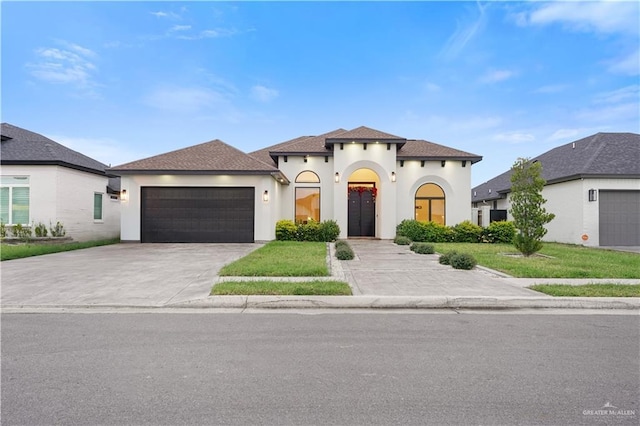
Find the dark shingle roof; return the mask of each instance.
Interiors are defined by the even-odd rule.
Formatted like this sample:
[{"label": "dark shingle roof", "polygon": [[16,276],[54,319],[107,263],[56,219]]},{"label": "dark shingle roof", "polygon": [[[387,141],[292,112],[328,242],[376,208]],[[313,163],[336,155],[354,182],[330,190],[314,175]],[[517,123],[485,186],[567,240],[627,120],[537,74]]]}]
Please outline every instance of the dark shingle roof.
[{"label": "dark shingle roof", "polygon": [[106,165],[60,144],[37,133],[6,123],[1,123],[1,130],[2,140],[1,145],[0,160],[3,165],[19,164],[26,165],[57,165],[84,171],[97,174],[105,175]]},{"label": "dark shingle roof", "polygon": [[[640,178],[640,135],[633,133],[599,133],[555,148],[532,159],[540,162],[542,166],[542,177],[550,184],[587,177],[597,177]],[[511,183],[511,169],[472,189],[472,202],[483,201],[501,198],[510,191]]]},{"label": "dark shingle roof", "polygon": [[273,174],[279,172],[275,167],[251,156],[219,140],[208,142],[143,159],[110,168],[110,170],[118,174],[139,172],[146,173],[171,172],[175,173],[232,174],[246,173],[261,174]]},{"label": "dark shingle roof", "polygon": [[482,156],[470,153],[445,146],[423,140],[408,140],[399,150],[397,156],[399,160],[417,159],[432,160],[466,160],[475,163],[482,160]]},{"label": "dark shingle roof", "polygon": [[396,141],[400,143],[404,142],[407,139],[397,136],[364,126],[361,126],[352,130],[344,132],[338,135],[327,138],[326,144],[356,140],[381,141]]}]

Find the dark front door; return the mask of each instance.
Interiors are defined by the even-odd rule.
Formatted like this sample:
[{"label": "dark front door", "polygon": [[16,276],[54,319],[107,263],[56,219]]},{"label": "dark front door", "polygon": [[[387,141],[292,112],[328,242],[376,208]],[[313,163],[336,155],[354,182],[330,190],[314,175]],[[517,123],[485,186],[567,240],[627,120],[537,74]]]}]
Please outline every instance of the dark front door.
[{"label": "dark front door", "polygon": [[251,187],[141,187],[141,242],[205,242],[209,243],[222,242],[254,242],[255,189]]},{"label": "dark front door", "polygon": [[357,192],[359,191],[350,191],[348,200],[349,204],[348,211],[348,236],[354,237],[361,236],[371,237],[375,236],[375,202],[372,193],[369,191]]}]

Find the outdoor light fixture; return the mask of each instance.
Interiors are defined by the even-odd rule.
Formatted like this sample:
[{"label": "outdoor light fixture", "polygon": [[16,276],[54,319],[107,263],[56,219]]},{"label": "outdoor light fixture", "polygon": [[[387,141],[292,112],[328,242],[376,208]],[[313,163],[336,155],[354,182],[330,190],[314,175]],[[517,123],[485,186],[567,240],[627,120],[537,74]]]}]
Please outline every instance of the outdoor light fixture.
[{"label": "outdoor light fixture", "polygon": [[391,172],[391,180],[392,182],[396,182],[396,174],[395,172]]},{"label": "outdoor light fixture", "polygon": [[120,198],[123,202],[128,200],[128,196],[126,188],[121,190]]},{"label": "outdoor light fixture", "polygon": [[441,162],[441,167],[445,167],[446,162],[447,161],[443,160]]},{"label": "outdoor light fixture", "polygon": [[263,193],[263,194],[262,198],[264,202],[268,202],[269,200],[269,195],[268,190],[265,190]]},{"label": "outdoor light fixture", "polygon": [[335,183],[339,183],[340,179],[339,173],[337,172],[336,171],[334,179]]},{"label": "outdoor light fixture", "polygon": [[595,201],[597,201],[597,190],[595,189],[589,189],[588,192],[588,199],[590,202]]}]

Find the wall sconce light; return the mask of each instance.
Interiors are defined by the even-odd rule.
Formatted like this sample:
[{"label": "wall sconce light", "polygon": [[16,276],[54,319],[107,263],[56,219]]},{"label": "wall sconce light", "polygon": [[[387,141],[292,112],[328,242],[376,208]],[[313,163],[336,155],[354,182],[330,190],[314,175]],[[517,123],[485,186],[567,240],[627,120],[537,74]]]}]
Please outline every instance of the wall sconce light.
[{"label": "wall sconce light", "polygon": [[446,163],[445,159],[444,161],[443,159],[441,162],[441,167],[445,167]]},{"label": "wall sconce light", "polygon": [[391,172],[391,180],[392,182],[396,182],[396,174],[395,172]]},{"label": "wall sconce light", "polygon": [[269,200],[269,194],[268,190],[265,190],[263,193],[262,200],[263,198],[263,202],[268,202]]},{"label": "wall sconce light", "polygon": [[309,156],[307,155],[305,155],[304,158],[304,162],[307,163],[308,161]]},{"label": "wall sconce light", "polygon": [[126,189],[122,189],[120,194],[120,198],[122,202],[128,201],[128,196],[127,191]]},{"label": "wall sconce light", "polygon": [[595,201],[597,201],[597,190],[595,189],[589,189],[588,192],[588,199],[590,202]]},{"label": "wall sconce light", "polygon": [[339,183],[340,181],[340,177],[338,172],[336,172],[335,175],[334,179],[335,183]]}]

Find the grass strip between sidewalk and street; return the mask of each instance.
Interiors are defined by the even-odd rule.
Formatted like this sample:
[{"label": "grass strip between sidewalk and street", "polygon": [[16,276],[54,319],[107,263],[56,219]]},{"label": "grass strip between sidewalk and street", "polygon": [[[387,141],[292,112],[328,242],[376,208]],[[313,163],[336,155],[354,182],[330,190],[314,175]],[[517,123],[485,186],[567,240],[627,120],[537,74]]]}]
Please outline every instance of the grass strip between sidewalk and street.
[{"label": "grass strip between sidewalk and street", "polygon": [[100,240],[81,242],[75,242],[56,244],[39,244],[35,243],[19,244],[0,244],[0,260],[4,261],[55,253],[75,250],[120,243],[120,239],[108,239],[106,240]]},{"label": "grass strip between sidewalk and street", "polygon": [[528,258],[520,256],[513,245],[505,244],[459,243],[434,243],[437,252],[442,254],[451,251],[471,254],[477,259],[478,264],[519,278],[601,278],[640,279],[640,254],[566,244],[544,242],[541,252]]},{"label": "grass strip between sidewalk and street", "polygon": [[289,282],[263,280],[261,281],[230,281],[217,283],[212,289],[211,295],[352,295],[351,289],[347,283],[338,281],[321,281]]},{"label": "grass strip between sidewalk and street", "polygon": [[581,285],[545,284],[537,284],[529,287],[530,289],[553,296],[562,297],[640,297],[640,285],[620,284],[591,284]]},{"label": "grass strip between sidewalk and street", "polygon": [[223,267],[219,272],[219,276],[291,277],[307,277],[326,276],[330,275],[326,260],[327,250],[327,245],[323,242],[272,241],[240,259]]}]

